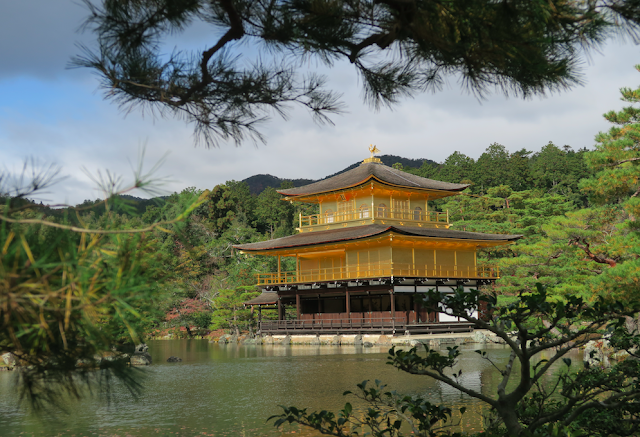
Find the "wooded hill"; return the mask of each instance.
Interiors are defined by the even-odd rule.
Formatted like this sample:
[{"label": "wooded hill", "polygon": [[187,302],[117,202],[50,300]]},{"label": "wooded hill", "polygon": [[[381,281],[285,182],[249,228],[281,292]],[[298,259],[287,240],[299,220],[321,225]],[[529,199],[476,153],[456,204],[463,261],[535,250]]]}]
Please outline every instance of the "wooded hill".
[{"label": "wooded hill", "polygon": [[[260,194],[263,190],[269,187],[278,189],[285,181],[292,183],[294,187],[298,187],[332,177],[357,167],[362,162],[357,162],[336,173],[329,175],[324,178],[315,180],[311,179],[285,179],[275,176],[267,174],[261,174],[252,176],[241,181],[248,185],[251,193],[256,195]],[[391,166],[398,163],[407,168],[419,168],[424,165],[438,166],[439,164],[434,161],[426,159],[414,159],[406,158],[394,155],[383,155],[378,156],[385,165]]]}]

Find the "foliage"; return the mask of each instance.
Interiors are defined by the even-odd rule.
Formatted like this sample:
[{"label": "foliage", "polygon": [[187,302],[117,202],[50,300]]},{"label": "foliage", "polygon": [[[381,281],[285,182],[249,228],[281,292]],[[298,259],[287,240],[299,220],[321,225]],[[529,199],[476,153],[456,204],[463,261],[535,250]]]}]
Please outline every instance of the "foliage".
[{"label": "foliage", "polygon": [[[274,420],[274,426],[278,427],[286,423],[290,424],[295,423],[317,430],[326,435],[332,435],[341,437],[364,434],[379,437],[387,436],[394,437],[403,435],[402,427],[404,423],[410,423],[411,435],[435,437],[442,434],[442,430],[453,425],[445,423],[451,420],[451,409],[433,404],[424,398],[404,396],[389,390],[377,379],[374,387],[367,387],[370,381],[364,381],[357,385],[358,392],[345,391],[343,395],[352,395],[370,406],[364,414],[358,414],[350,403],[346,403],[344,409],[339,412],[337,416],[333,413],[324,410],[319,412],[307,413],[306,409],[299,409],[295,407],[283,407],[283,414],[271,417],[267,420]],[[460,433],[451,433],[452,437],[460,436]],[[462,407],[459,412],[464,413],[466,408]]]},{"label": "foliage", "polygon": [[282,197],[274,188],[267,188],[258,195],[255,213],[257,221],[257,226],[259,230],[268,231],[271,238],[289,235],[293,234],[293,217],[294,207],[288,202],[282,201]]},{"label": "foliage", "polygon": [[471,184],[468,193],[486,195],[492,187],[507,186],[515,192],[536,190],[537,195],[552,194],[562,195],[568,200],[581,205],[586,202],[586,196],[580,193],[579,181],[594,174],[584,163],[585,148],[575,152],[568,146],[560,148],[550,142],[537,153],[523,149],[510,154],[504,146],[496,143],[489,145],[477,161],[457,151],[453,153],[441,164],[426,162],[418,169],[405,168],[406,171],[425,177],[450,182]]},{"label": "foliage", "polygon": [[[409,350],[393,348],[389,351],[389,364],[403,371],[435,379],[486,404],[496,416],[487,429],[488,434],[497,436],[552,435],[586,435],[582,432],[614,430],[624,436],[636,431],[638,408],[636,400],[640,395],[640,362],[635,355],[640,341],[638,331],[627,331],[624,318],[638,311],[638,306],[632,307],[613,300],[598,299],[590,304],[580,297],[572,296],[563,301],[549,297],[544,286],[539,284],[533,292],[520,294],[517,300],[500,307],[495,306],[495,296],[483,296],[477,291],[465,292],[462,286],[451,295],[443,295],[433,290],[428,293],[425,305],[443,304],[448,313],[473,323],[475,328],[488,330],[510,349],[510,357],[505,366],[497,364],[483,351],[475,351],[484,359],[488,361],[499,375],[500,381],[495,394],[487,394],[464,385],[460,380],[463,371],[452,371],[461,353],[458,346],[448,347],[445,353],[429,348],[425,343],[423,354],[415,346]],[[407,423],[413,435],[433,436],[446,434],[429,426],[448,418],[446,408],[426,404],[420,399],[403,398],[400,402],[383,402],[391,396],[374,389],[375,396],[367,394],[366,386],[361,384],[362,398],[370,406],[365,418],[373,422],[373,435],[403,435],[403,423]],[[347,406],[338,417],[326,412],[312,413],[289,406],[278,418],[276,425],[295,423],[321,430],[325,434],[338,436],[356,435],[357,429],[347,427],[354,421]],[[567,355],[570,351],[581,347],[591,339],[600,339],[608,335],[615,349],[627,351],[632,358],[617,363],[608,369],[597,366],[575,369]],[[489,317],[485,320],[474,317],[475,310],[482,299],[489,304]],[[595,425],[588,420],[591,412],[607,413],[607,422]],[[552,366],[565,368],[557,373],[556,381],[549,383]],[[414,410],[416,403],[423,406]]]},{"label": "foliage", "polygon": [[[639,170],[640,162],[640,108],[629,106],[618,112],[611,111],[603,116],[614,125],[607,133],[601,133],[596,136],[596,149],[587,155],[587,164],[598,173],[592,178],[584,181],[582,188],[590,195],[592,200],[599,204],[619,204],[627,215],[626,226],[637,227],[637,222],[640,211],[640,174]],[[640,103],[640,89],[633,90],[624,87],[621,91],[623,101],[634,104]],[[635,67],[640,71],[640,66]]]},{"label": "foliage", "polygon": [[256,323],[253,314],[253,310],[246,308],[243,303],[255,297],[260,293],[255,291],[255,287],[237,287],[236,289],[220,290],[217,296],[212,299],[212,305],[215,310],[211,319],[211,325],[213,329],[227,329],[238,335],[243,331],[248,330],[252,333]]},{"label": "foliage", "polygon": [[[75,222],[69,222],[67,214],[45,217],[33,202],[15,202],[48,186],[37,182],[42,177],[34,170],[35,175],[29,187],[16,187],[0,210],[0,354],[12,353],[21,369],[18,373],[22,395],[36,408],[55,405],[63,392],[80,398],[83,387],[97,385],[109,391],[108,382],[115,377],[134,393],[141,388],[135,370],[128,367],[124,356],[114,351],[122,343],[140,342],[152,321],[156,299],[161,293],[157,284],[164,276],[154,252],[155,232],[185,219],[202,199],[195,199],[171,220],[154,222],[137,228],[112,211],[119,201],[119,195],[132,189],[146,187],[149,180],[138,173],[133,187],[122,189],[113,174],[103,186],[107,198],[103,203],[105,213],[100,217],[90,214],[83,216],[81,209],[68,209],[66,213],[75,212]],[[10,174],[0,175],[0,182],[11,181]],[[3,185],[0,192],[11,192]]]},{"label": "foliage", "polygon": [[[506,290],[524,289],[529,290],[536,281],[544,282],[555,293],[565,296],[579,294],[586,298],[609,295],[626,302],[636,302],[639,295],[640,262],[638,249],[640,245],[636,211],[640,189],[640,174],[638,166],[640,162],[638,109],[630,105],[621,111],[605,113],[605,118],[615,124],[608,133],[601,133],[596,136],[596,150],[584,154],[588,177],[581,179],[579,185],[590,201],[585,208],[558,214],[543,223],[536,239],[528,238],[514,247],[513,252],[517,257],[503,260],[502,267],[507,274],[498,282]],[[533,164],[534,174],[546,175],[534,177],[540,181],[547,180],[546,185],[559,187],[565,185],[571,189],[581,173],[573,174],[561,160],[563,151],[549,146],[541,150]],[[622,100],[631,103],[639,103],[640,91],[622,88]]]},{"label": "foliage", "polygon": [[[376,107],[394,104],[402,97],[429,90],[438,90],[449,76],[461,76],[463,85],[480,96],[494,88],[507,94],[526,96],[564,89],[581,82],[577,72],[581,51],[599,44],[613,33],[634,32],[639,15],[637,3],[624,1],[600,2],[461,1],[429,2],[387,0],[383,2],[346,0],[250,2],[239,0],[198,1],[158,0],[152,2],[105,0],[98,2],[84,0],[90,14],[84,26],[96,34],[97,48],[84,48],[84,54],[75,59],[74,66],[92,68],[99,76],[107,97],[128,108],[137,106],[186,118],[209,146],[216,145],[219,139],[241,141],[248,137],[262,139],[255,125],[273,112],[284,115],[288,105],[295,104],[307,107],[318,121],[328,122],[328,115],[343,110],[337,95],[324,87],[324,78],[315,74],[300,75],[300,61],[311,58],[329,66],[338,61],[349,61],[362,80],[365,101]],[[219,36],[198,54],[177,49],[166,57],[166,39],[199,23],[210,25],[210,34]],[[270,56],[255,56],[257,46],[265,48]],[[241,55],[254,56],[253,60],[240,59]]]}]

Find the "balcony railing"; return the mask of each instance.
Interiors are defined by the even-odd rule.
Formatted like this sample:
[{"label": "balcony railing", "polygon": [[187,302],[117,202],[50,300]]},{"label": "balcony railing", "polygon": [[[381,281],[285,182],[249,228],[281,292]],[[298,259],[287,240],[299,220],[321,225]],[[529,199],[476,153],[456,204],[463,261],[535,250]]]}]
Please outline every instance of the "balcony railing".
[{"label": "balcony railing", "polygon": [[300,215],[299,222],[300,227],[323,225],[353,221],[377,219],[381,220],[388,219],[422,223],[448,224],[449,220],[448,211],[444,212],[414,210],[408,209],[396,209],[385,207],[375,207],[373,213],[369,209],[365,210],[357,210],[342,212],[333,212],[304,216]]},{"label": "balcony railing", "polygon": [[[421,333],[469,332],[473,330],[473,325],[464,321],[456,322],[422,323],[408,322],[406,317],[374,316],[379,313],[362,313],[364,317],[358,318],[353,317],[353,313],[333,314],[328,314],[318,314],[322,316],[326,315],[330,317],[317,320],[295,320],[261,321],[259,328],[262,333],[292,333],[327,332],[360,332],[388,330],[402,331],[407,330],[411,332]],[[347,316],[343,318],[335,318],[339,315]]]},{"label": "balcony railing", "polygon": [[350,266],[312,269],[296,271],[279,272],[257,274],[258,285],[278,285],[342,280],[373,279],[393,276],[398,277],[410,277],[433,278],[499,279],[499,270],[497,266],[453,266],[441,265],[433,266],[399,263],[372,263]]},{"label": "balcony railing", "polygon": [[390,312],[388,316],[373,316],[363,317],[359,319],[351,318],[343,319],[339,318],[335,318],[336,314],[325,314],[333,317],[325,319],[313,320],[290,320],[268,321],[262,321],[260,325],[261,332],[265,333],[281,331],[334,331],[338,330],[342,331],[384,329],[403,329],[406,325],[406,317],[391,317]]}]

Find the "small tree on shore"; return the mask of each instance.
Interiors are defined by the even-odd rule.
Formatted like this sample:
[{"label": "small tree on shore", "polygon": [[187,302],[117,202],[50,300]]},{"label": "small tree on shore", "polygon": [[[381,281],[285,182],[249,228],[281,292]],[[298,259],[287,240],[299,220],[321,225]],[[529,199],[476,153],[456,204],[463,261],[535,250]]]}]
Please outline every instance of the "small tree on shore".
[{"label": "small tree on shore", "polygon": [[210,301],[214,309],[211,321],[211,327],[214,329],[227,329],[236,335],[240,335],[241,331],[248,330],[252,333],[255,322],[251,309],[245,307],[243,303],[260,294],[255,291],[255,287],[238,287],[235,289],[230,289],[220,290],[217,296]]}]

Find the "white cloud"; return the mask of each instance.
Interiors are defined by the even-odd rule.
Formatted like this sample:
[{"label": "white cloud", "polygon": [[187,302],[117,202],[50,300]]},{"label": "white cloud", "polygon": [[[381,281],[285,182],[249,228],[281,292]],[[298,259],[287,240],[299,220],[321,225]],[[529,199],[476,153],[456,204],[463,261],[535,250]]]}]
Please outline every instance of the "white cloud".
[{"label": "white cloud", "polygon": [[[636,86],[640,78],[633,68],[637,46],[611,43],[585,67],[586,86],[543,98],[524,100],[493,95],[480,102],[473,96],[464,93],[454,79],[442,92],[421,95],[404,101],[392,110],[386,109],[376,112],[363,105],[357,78],[350,64],[340,63],[330,70],[316,65],[305,65],[306,70],[325,72],[334,88],[343,94],[349,113],[332,117],[336,126],[319,126],[313,123],[309,114],[298,107],[292,109],[288,122],[275,118],[262,127],[269,144],[254,147],[250,142],[237,149],[231,142],[216,149],[195,148],[191,127],[178,120],[155,119],[135,112],[126,116],[95,92],[98,83],[87,71],[64,70],[69,57],[76,52],[73,42],[83,37],[74,32],[86,11],[72,0],[59,2],[26,0],[22,2],[4,2],[0,8],[0,38],[11,36],[11,49],[5,53],[0,71],[0,89],[4,98],[0,103],[0,162],[9,166],[18,165],[24,157],[35,156],[65,165],[63,173],[69,176],[48,198],[56,202],[66,201],[74,203],[98,196],[89,179],[80,169],[83,165],[91,172],[106,168],[129,177],[131,173],[129,160],[135,162],[140,145],[147,143],[146,161],[149,165],[171,152],[159,174],[171,176],[175,181],[164,186],[169,191],[178,191],[189,186],[209,188],[230,179],[241,180],[255,174],[268,173],[285,178],[322,178],[368,156],[367,145],[376,143],[383,153],[442,161],[455,150],[476,158],[493,142],[501,143],[511,151],[522,149],[538,150],[549,141],[578,148],[592,146],[595,133],[609,128],[601,113],[622,107],[617,90],[623,86]],[[182,40],[193,46],[206,32],[197,26]]]}]

